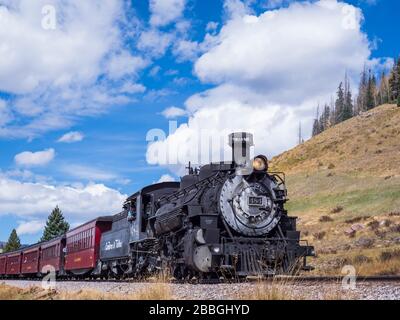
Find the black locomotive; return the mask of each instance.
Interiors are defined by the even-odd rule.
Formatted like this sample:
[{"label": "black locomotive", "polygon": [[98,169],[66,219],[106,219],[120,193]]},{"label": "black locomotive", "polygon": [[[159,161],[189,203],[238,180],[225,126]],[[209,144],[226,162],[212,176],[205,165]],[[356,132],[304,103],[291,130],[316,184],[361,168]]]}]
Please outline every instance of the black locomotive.
[{"label": "black locomotive", "polygon": [[250,148],[253,144],[253,136],[248,133],[233,133],[228,137],[232,148],[232,161],[228,163],[212,163],[195,170],[189,166],[189,173],[178,182],[161,183],[148,186],[128,198],[121,213],[114,216],[111,230],[102,234],[100,245],[100,257],[95,273],[111,275],[117,277],[139,277],[167,270],[177,279],[221,277],[243,277],[251,275],[265,276],[277,274],[291,274],[301,269],[308,270],[312,267],[306,265],[306,257],[315,255],[312,246],[300,245],[300,232],[296,230],[296,217],[289,217],[284,207],[287,197],[284,174],[269,172],[267,158],[261,155],[250,160]]}]

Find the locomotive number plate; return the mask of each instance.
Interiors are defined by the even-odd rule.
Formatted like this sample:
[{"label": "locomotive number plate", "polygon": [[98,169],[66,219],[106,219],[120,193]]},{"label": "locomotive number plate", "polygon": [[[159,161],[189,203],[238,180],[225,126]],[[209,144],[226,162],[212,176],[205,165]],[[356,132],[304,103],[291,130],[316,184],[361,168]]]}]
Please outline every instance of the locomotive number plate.
[{"label": "locomotive number plate", "polygon": [[248,205],[251,206],[263,206],[263,197],[257,196],[249,196],[248,199]]}]

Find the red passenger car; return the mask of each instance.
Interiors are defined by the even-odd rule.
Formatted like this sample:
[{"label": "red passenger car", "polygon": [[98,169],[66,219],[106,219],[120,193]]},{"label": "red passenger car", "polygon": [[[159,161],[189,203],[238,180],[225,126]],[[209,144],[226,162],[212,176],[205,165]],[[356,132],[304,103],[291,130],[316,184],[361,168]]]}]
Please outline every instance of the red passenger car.
[{"label": "red passenger car", "polygon": [[6,273],[6,264],[7,256],[5,254],[1,254],[3,255],[0,255],[0,276],[5,275]]},{"label": "red passenger car", "polygon": [[22,272],[21,271],[22,251],[17,251],[19,252],[14,252],[7,255],[6,270],[6,274],[9,275],[18,275]]},{"label": "red passenger car", "polygon": [[99,255],[99,247],[102,233],[110,230],[112,225],[112,217],[100,217],[70,231],[66,235],[66,244],[65,267],[65,271],[70,272],[76,275],[83,275],[89,272],[95,268]]},{"label": "red passenger car", "polygon": [[36,244],[36,245],[26,248],[22,249],[22,253],[21,274],[36,274],[40,272],[39,270],[40,250],[41,249],[40,244]]},{"label": "red passenger car", "polygon": [[60,237],[45,243],[41,246],[40,265],[39,269],[41,273],[46,273],[52,270],[50,269],[54,267],[54,271],[58,273],[63,273],[64,269],[64,256],[65,240],[65,236]]}]

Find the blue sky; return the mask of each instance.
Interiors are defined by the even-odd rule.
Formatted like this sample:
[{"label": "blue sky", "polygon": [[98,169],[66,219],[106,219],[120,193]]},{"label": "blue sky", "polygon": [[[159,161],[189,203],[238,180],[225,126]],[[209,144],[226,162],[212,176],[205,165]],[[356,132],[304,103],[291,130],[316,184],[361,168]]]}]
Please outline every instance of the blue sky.
[{"label": "blue sky", "polygon": [[[93,6],[77,1],[67,2],[34,0],[0,1],[0,240],[6,240],[12,228],[17,228],[24,243],[34,242],[40,237],[44,220],[57,203],[73,226],[96,216],[118,211],[125,196],[148,184],[179,178],[185,165],[165,163],[154,157],[154,152],[166,149],[182,154],[180,147],[195,148],[200,129],[214,135],[243,128],[254,132],[258,150],[270,157],[296,145],[298,122],[302,123],[307,139],[316,104],[329,100],[344,73],[348,71],[355,92],[359,73],[365,63],[376,72],[389,67],[393,58],[400,53],[397,21],[400,3],[393,0],[316,1],[254,0],[178,0],[102,1],[102,6]],[[150,129],[160,128],[168,134],[169,120],[177,121],[178,129],[165,140],[149,146],[145,138]]]}]

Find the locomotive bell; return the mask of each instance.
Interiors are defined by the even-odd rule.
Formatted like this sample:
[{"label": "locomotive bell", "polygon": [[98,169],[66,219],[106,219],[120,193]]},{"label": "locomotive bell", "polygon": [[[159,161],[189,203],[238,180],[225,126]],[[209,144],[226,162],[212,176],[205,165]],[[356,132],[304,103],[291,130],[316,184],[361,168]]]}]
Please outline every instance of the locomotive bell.
[{"label": "locomotive bell", "polygon": [[249,175],[252,171],[252,162],[250,156],[250,147],[254,146],[253,140],[253,136],[251,133],[241,132],[236,133],[231,133],[229,136],[229,144],[232,149],[232,160],[236,167],[236,175]]}]

